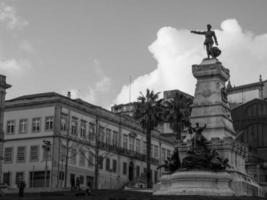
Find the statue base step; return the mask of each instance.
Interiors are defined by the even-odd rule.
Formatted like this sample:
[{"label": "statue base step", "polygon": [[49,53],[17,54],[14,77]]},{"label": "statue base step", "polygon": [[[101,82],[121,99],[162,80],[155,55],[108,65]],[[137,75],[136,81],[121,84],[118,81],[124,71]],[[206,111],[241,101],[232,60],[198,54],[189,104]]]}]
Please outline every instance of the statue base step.
[{"label": "statue base step", "polygon": [[[175,196],[193,195],[210,196],[262,196],[262,192],[256,186],[251,187],[251,191],[254,189],[254,192],[251,192],[247,191],[249,187],[245,180],[246,179],[242,180],[242,178],[238,177],[239,180],[236,180],[236,176],[225,171],[221,172],[217,172],[196,170],[197,171],[178,171],[172,174],[163,175],[158,183],[154,185],[153,191],[153,195],[158,196],[170,195]],[[239,187],[235,186],[239,184]]]}]

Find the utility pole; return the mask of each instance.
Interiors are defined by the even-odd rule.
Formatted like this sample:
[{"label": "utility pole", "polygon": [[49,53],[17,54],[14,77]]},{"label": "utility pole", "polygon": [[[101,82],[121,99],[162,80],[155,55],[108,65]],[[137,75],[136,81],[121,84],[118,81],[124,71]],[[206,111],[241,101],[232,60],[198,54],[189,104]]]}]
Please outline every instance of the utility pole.
[{"label": "utility pole", "polygon": [[45,159],[45,187],[47,187],[47,176],[48,172],[47,174],[48,170],[48,159],[49,153],[51,146],[51,142],[46,140],[43,140],[43,144],[42,146],[45,152],[45,156],[46,154]]}]

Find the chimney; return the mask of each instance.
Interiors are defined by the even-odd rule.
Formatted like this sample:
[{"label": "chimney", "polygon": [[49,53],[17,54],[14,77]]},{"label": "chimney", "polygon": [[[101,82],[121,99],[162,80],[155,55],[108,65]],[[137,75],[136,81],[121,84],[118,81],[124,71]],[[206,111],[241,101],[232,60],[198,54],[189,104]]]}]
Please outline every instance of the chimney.
[{"label": "chimney", "polygon": [[262,75],[260,73],[259,80],[261,83],[262,81]]},{"label": "chimney", "polygon": [[67,97],[71,99],[71,92],[69,91],[68,90]]}]

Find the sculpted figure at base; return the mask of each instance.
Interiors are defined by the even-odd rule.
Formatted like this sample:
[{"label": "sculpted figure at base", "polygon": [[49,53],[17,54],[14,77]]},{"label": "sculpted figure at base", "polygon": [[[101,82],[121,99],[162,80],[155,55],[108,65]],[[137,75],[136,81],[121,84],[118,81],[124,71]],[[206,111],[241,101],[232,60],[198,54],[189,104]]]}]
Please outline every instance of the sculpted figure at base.
[{"label": "sculpted figure at base", "polygon": [[194,131],[195,133],[196,134],[192,137],[191,142],[191,149],[187,152],[187,156],[183,159],[182,164],[182,168],[189,169],[202,169],[218,171],[219,170],[223,170],[227,167],[231,167],[228,164],[228,159],[224,159],[220,157],[219,153],[214,150],[210,150],[209,145],[209,143],[206,138],[202,135],[202,131],[206,128],[206,124],[202,127],[199,126],[199,123],[196,123],[196,127],[189,127],[189,134],[193,134]]},{"label": "sculpted figure at base", "polygon": [[214,42],[215,40],[215,44],[218,46],[217,38],[215,33],[216,32],[211,30],[212,27],[209,23],[207,26],[207,31],[193,31],[192,29],[191,33],[198,34],[200,34],[205,35],[205,39],[204,44],[205,45],[208,59],[209,59],[211,55],[212,58],[215,58],[219,56],[221,52],[219,48],[217,47],[213,47]]},{"label": "sculpted figure at base", "polygon": [[174,150],[174,151],[171,157],[168,157],[168,158],[163,165],[158,166],[157,170],[158,169],[159,169],[163,167],[164,168],[166,172],[172,173],[176,171],[176,170],[180,168],[181,162],[180,164],[179,151],[177,146]]}]

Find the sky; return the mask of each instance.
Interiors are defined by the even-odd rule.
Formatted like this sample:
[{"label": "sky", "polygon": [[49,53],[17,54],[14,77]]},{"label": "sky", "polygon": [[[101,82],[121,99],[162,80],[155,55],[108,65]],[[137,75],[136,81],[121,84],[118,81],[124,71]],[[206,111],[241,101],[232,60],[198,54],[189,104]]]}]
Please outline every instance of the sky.
[{"label": "sky", "polygon": [[193,95],[196,81],[192,75],[191,68],[192,64],[199,64],[205,56],[205,50],[203,44],[203,36],[190,34],[190,30],[202,30],[206,28],[206,24],[211,24],[216,33],[222,54],[219,59],[225,67],[230,69],[232,85],[239,85],[258,81],[260,73],[265,81],[267,77],[267,53],[267,24],[266,15],[267,1],[261,0],[136,0],[0,0],[0,74],[7,75],[7,82],[13,86],[7,92],[7,100],[22,95],[54,91],[64,95],[71,90],[73,98],[80,98],[91,103],[108,108],[112,105],[136,100],[137,96],[148,88],[158,92],[171,89],[179,89]]}]

